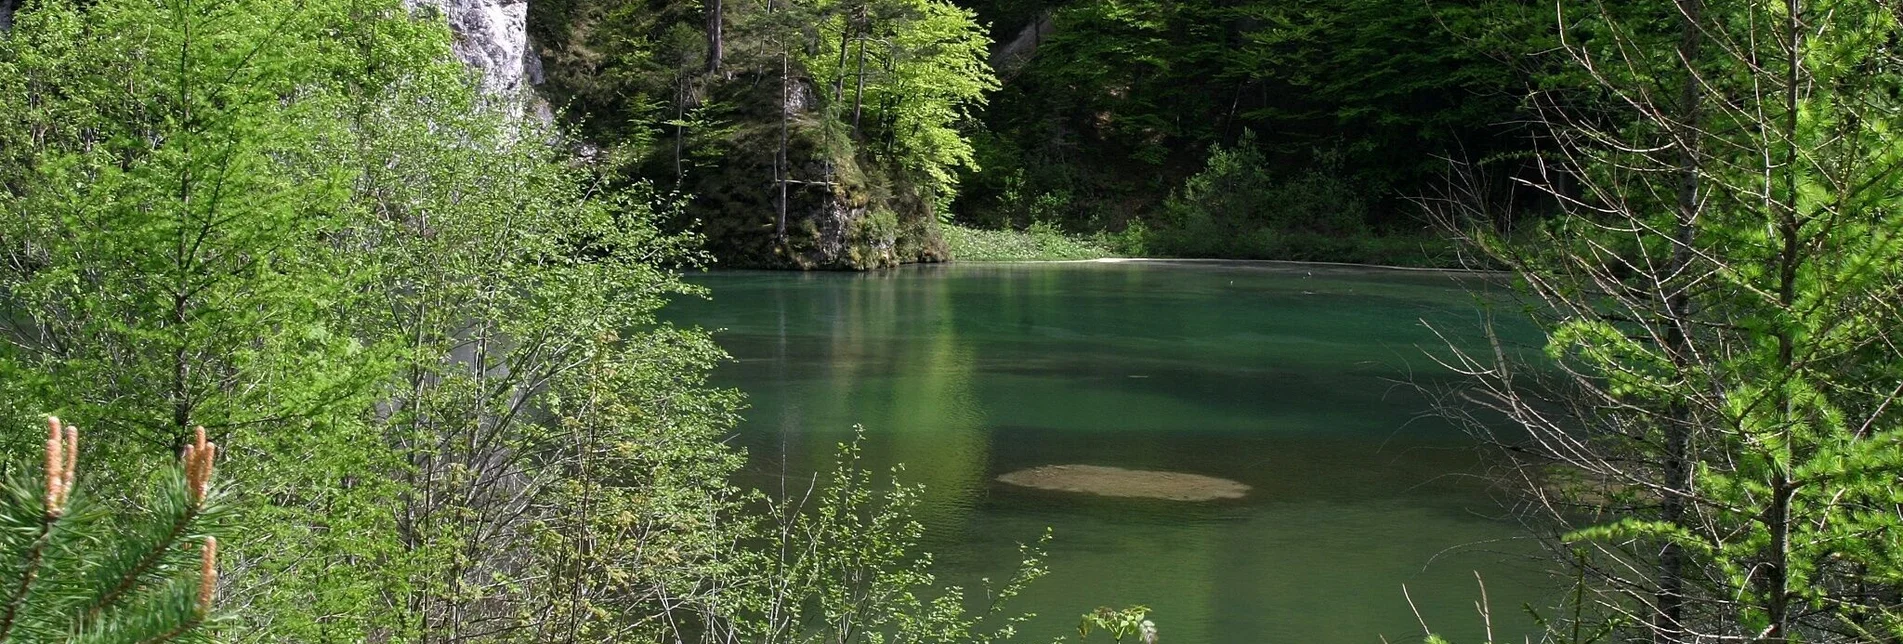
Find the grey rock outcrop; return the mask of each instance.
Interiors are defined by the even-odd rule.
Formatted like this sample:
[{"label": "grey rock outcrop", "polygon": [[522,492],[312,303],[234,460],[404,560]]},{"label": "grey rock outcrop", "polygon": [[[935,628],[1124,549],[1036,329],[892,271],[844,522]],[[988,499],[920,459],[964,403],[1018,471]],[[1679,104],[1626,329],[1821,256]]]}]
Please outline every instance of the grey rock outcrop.
[{"label": "grey rock outcrop", "polygon": [[428,7],[442,14],[454,36],[453,50],[463,62],[482,74],[482,88],[491,95],[517,95],[537,104],[537,112],[547,112],[531,95],[532,87],[543,82],[542,63],[528,37],[527,22],[529,5],[527,0],[404,0],[411,8]]}]

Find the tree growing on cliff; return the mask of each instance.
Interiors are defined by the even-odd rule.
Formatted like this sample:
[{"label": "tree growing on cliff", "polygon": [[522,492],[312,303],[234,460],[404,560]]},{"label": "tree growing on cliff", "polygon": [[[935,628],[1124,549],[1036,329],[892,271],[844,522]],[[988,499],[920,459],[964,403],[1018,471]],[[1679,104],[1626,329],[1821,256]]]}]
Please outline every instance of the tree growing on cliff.
[{"label": "tree growing on cliff", "polygon": [[843,0],[826,6],[825,37],[817,39],[821,49],[804,63],[817,77],[833,79],[833,117],[859,141],[862,153],[884,158],[897,171],[916,174],[935,197],[943,213],[956,193],[960,169],[977,169],[969,135],[971,111],[983,105],[988,93],[1000,87],[987,62],[990,42],[971,11],[941,0]]},{"label": "tree growing on cliff", "polygon": [[1894,6],[1863,0],[1788,0],[1776,3],[1682,0],[1668,7],[1598,3],[1562,4],[1559,29],[1575,81],[1539,98],[1555,143],[1540,156],[1547,189],[1566,213],[1527,239],[1500,238],[1478,189],[1444,203],[1452,227],[1490,257],[1513,268],[1537,304],[1528,308],[1546,329],[1551,368],[1522,364],[1498,344],[1493,355],[1454,353],[1453,365],[1476,376],[1481,386],[1465,394],[1476,428],[1504,416],[1523,437],[1502,437],[1515,474],[1580,592],[1554,634],[1558,640],[1611,631],[1656,641],[1892,641],[1903,636],[1903,565],[1896,484],[1903,469],[1903,428],[1895,406],[1903,352],[1897,348],[1903,285],[1903,223],[1894,207],[1903,197],[1894,75],[1903,61],[1889,45],[1903,35]]}]

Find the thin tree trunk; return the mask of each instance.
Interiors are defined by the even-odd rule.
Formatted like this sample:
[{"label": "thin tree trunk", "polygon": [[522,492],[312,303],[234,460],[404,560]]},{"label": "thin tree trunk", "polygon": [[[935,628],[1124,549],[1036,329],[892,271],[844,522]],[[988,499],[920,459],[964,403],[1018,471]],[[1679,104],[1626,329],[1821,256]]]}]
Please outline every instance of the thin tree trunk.
[{"label": "thin tree trunk", "polygon": [[173,377],[171,392],[173,410],[173,449],[181,448],[190,427],[192,406],[189,387],[189,372],[190,368],[188,348],[184,339],[186,319],[186,299],[182,291],[174,297],[172,323],[178,327],[180,338],[174,354]]},{"label": "thin tree trunk", "polygon": [[[1676,209],[1675,246],[1668,275],[1682,275],[1692,262],[1697,218],[1700,168],[1701,98],[1697,62],[1702,44],[1702,0],[1681,0],[1681,38],[1677,52],[1687,71],[1681,90],[1677,132],[1680,161]],[[1690,446],[1693,423],[1689,409],[1681,403],[1670,406],[1665,422],[1666,453],[1663,465],[1664,489],[1661,500],[1661,521],[1677,526],[1683,521],[1691,485]],[[1669,644],[1681,641],[1684,631],[1683,616],[1686,555],[1681,544],[1668,540],[1661,548],[1658,565],[1654,643]],[[1677,290],[1666,297],[1668,324],[1665,350],[1680,370],[1688,370],[1690,361],[1686,322],[1692,314],[1688,287],[1672,285]]]},{"label": "thin tree trunk", "polygon": [[[1803,224],[1798,209],[1797,187],[1799,95],[1801,67],[1802,29],[1799,0],[1786,0],[1786,47],[1785,110],[1782,137],[1787,148],[1783,165],[1783,193],[1778,207],[1782,211],[1778,231],[1781,243],[1778,300],[1782,312],[1789,312],[1795,304],[1797,275],[1801,257],[1800,235]],[[1787,642],[1790,636],[1791,611],[1789,581],[1790,573],[1791,503],[1796,488],[1788,468],[1778,463],[1792,463],[1788,434],[1778,449],[1785,451],[1784,458],[1773,461],[1770,485],[1772,499],[1764,520],[1770,541],[1767,547],[1763,588],[1768,626],[1761,642]],[[1795,368],[1795,330],[1787,326],[1779,330],[1777,364],[1787,379]],[[1787,433],[1796,421],[1789,396],[1780,388],[1776,410],[1782,431]]]},{"label": "thin tree trunk", "polygon": [[1223,132],[1220,140],[1226,145],[1233,143],[1233,127],[1241,96],[1247,80],[1239,80],[1232,95],[1232,102],[1224,118]]},{"label": "thin tree trunk", "polygon": [[[172,320],[178,343],[175,349],[171,391],[173,410],[173,442],[168,448],[175,452],[183,446],[191,420],[192,404],[190,400],[189,373],[189,334],[186,328],[193,254],[192,246],[187,240],[192,203],[191,137],[180,137],[183,161],[178,176],[179,235],[175,251],[178,272],[173,299]],[[180,124],[187,129],[193,128],[194,119],[189,98],[190,77],[187,73],[192,64],[190,47],[192,40],[191,22],[188,18],[182,25],[182,37],[179,48],[179,72],[178,97]],[[217,217],[208,217],[206,226],[210,226]]]},{"label": "thin tree trunk", "polygon": [[860,128],[861,110],[865,85],[865,41],[863,36],[858,42],[856,85],[852,122],[852,130],[855,137],[860,134]]},{"label": "thin tree trunk", "polygon": [[843,97],[843,89],[845,73],[845,67],[847,60],[847,51],[856,27],[856,17],[848,16],[842,28],[835,78],[833,102],[835,106]]},{"label": "thin tree trunk", "polygon": [[790,96],[790,52],[783,47],[782,54],[782,81],[781,86],[779,147],[775,165],[779,196],[777,207],[776,239],[783,242],[786,237],[787,211],[788,152],[788,103]]},{"label": "thin tree trunk", "polygon": [[684,106],[686,98],[688,80],[684,77],[679,79],[676,101],[677,112],[675,122],[676,134],[674,144],[674,152],[673,156],[676,187],[680,186],[683,175],[682,161],[684,141]]}]

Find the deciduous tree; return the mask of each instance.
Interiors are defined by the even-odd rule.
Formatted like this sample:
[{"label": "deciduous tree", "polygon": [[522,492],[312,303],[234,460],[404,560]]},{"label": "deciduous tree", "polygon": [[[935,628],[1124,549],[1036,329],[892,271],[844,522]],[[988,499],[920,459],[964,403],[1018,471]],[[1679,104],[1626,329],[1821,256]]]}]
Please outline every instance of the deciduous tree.
[{"label": "deciduous tree", "polygon": [[[1588,86],[1541,97],[1554,144],[1543,151],[1544,187],[1567,213],[1526,240],[1504,239],[1475,226],[1459,228],[1489,256],[1512,267],[1536,303],[1528,309],[1545,326],[1551,369],[1518,361],[1503,347],[1491,355],[1456,353],[1455,363],[1484,383],[1466,398],[1484,412],[1476,427],[1503,416],[1518,433],[1501,436],[1540,525],[1552,528],[1559,561],[1571,566],[1583,592],[1569,613],[1586,624],[1557,634],[1615,631],[1656,641],[1892,641],[1903,635],[1896,485],[1903,461],[1895,402],[1903,358],[1896,345],[1903,270],[1897,151],[1896,40],[1903,32],[1893,6],[1857,0],[1794,0],[1766,3],[1683,0],[1668,10],[1587,2],[1561,4],[1565,53]],[[1451,211],[1470,222],[1489,221],[1471,192]]]}]

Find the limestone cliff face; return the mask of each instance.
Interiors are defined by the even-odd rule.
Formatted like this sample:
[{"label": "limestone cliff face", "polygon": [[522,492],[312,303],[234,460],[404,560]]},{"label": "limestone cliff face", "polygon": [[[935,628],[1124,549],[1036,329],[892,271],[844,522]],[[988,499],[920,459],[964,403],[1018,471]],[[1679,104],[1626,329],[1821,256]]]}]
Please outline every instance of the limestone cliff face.
[{"label": "limestone cliff face", "polygon": [[518,109],[525,108],[544,121],[551,118],[546,104],[534,95],[533,86],[543,83],[542,63],[529,38],[527,25],[529,5],[527,0],[403,0],[412,9],[427,7],[441,14],[446,21],[453,35],[452,49],[463,62],[481,73],[483,90],[491,95],[520,97],[523,101],[514,105]]},{"label": "limestone cliff face", "polygon": [[[482,72],[484,89],[493,94],[517,93],[542,82],[542,65],[527,36],[528,0],[403,0],[412,9],[427,6],[443,15],[455,36],[454,51],[465,63]],[[13,15],[22,0],[0,0],[0,31],[10,30]]]}]

